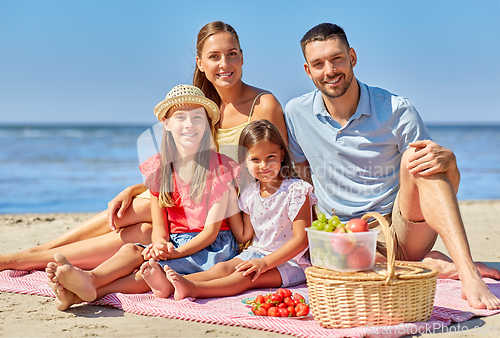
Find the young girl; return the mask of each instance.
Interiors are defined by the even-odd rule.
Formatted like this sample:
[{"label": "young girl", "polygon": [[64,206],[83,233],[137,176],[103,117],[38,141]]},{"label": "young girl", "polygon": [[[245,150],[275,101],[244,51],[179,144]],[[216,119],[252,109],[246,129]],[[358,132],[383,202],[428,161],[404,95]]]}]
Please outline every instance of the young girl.
[{"label": "young girl", "polygon": [[[188,297],[205,298],[235,295],[252,288],[286,287],[300,284],[306,281],[304,269],[310,265],[303,255],[307,248],[308,244],[305,228],[310,226],[312,216],[311,207],[317,201],[312,193],[313,187],[304,181],[291,178],[292,166],[287,148],[276,127],[266,120],[259,120],[249,124],[241,133],[239,158],[241,163],[245,163],[248,172],[255,180],[244,189],[239,200],[239,205],[244,214],[239,220],[241,232],[234,232],[239,241],[248,240],[255,234],[252,245],[230,261],[219,263],[209,270],[184,277],[171,269],[166,268],[166,274],[161,275],[156,263],[150,261],[148,269],[155,273],[155,278],[144,277],[153,290],[164,287],[167,279],[174,288],[174,299],[181,299]],[[230,221],[234,221],[239,215],[235,215]]]},{"label": "young girl", "polygon": [[155,114],[164,126],[163,142],[158,167],[146,179],[146,184],[151,191],[153,228],[152,233],[152,244],[143,249],[138,245],[126,244],[112,257],[91,271],[80,270],[72,265],[60,253],[54,256],[56,262],[49,263],[46,270],[50,285],[57,297],[56,305],[59,310],[65,310],[73,304],[96,299],[113,292],[134,293],[142,293],[151,290],[144,281],[140,272],[133,273],[146,259],[152,259],[182,274],[188,274],[207,270],[216,263],[230,259],[236,255],[237,244],[229,228],[225,217],[229,194],[228,183],[239,173],[238,165],[227,157],[219,154],[215,151],[216,145],[214,141],[215,125],[219,118],[219,110],[213,101],[207,99],[198,88],[187,85],[181,85],[173,88],[164,100],[155,107]]}]

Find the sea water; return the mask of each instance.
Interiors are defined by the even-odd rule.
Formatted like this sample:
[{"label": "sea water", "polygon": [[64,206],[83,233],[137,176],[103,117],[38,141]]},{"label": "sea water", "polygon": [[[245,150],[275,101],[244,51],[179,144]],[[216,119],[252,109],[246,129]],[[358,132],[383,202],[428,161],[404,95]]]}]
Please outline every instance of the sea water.
[{"label": "sea water", "polygon": [[[0,126],[0,213],[72,212],[89,211],[100,211],[107,208],[107,203],[120,191],[130,185],[142,182],[142,176],[138,169],[137,138],[150,126],[127,126],[33,125],[31,126]],[[453,150],[457,158],[462,177],[458,200],[475,200],[500,199],[500,126],[429,126],[433,141]]]}]

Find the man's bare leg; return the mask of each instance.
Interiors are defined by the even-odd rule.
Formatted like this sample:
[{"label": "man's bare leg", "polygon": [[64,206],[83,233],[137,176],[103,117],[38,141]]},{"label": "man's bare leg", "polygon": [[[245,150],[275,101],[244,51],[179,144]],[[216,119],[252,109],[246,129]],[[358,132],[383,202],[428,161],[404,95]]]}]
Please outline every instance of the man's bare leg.
[{"label": "man's bare leg", "polygon": [[[57,238],[39,246],[22,251],[24,253],[39,252],[59,247],[87,239],[97,237],[112,232],[108,220],[108,210],[105,210],[86,221]],[[150,200],[143,198],[134,198],[129,206],[126,210],[121,218],[116,217],[116,224],[117,228],[123,228],[140,223],[151,223]]]},{"label": "man's bare leg", "polygon": [[[438,251],[430,251],[425,257],[422,262],[430,265],[438,269],[439,273],[438,278],[443,279],[459,279],[458,271],[456,267],[451,258],[444,254]],[[482,277],[490,278],[498,280],[500,279],[500,271],[481,262],[474,262],[478,270]]]},{"label": "man's bare leg", "polygon": [[120,230],[119,233],[111,232],[97,237],[91,238],[52,249],[46,250],[40,252],[8,254],[0,255],[0,270],[10,269],[25,270],[44,269],[48,263],[54,260],[54,255],[58,252],[62,254],[74,265],[84,269],[93,269],[111,257],[126,243],[141,243],[146,245],[151,243],[151,224],[147,223],[141,223]]},{"label": "man's bare leg", "polygon": [[402,214],[406,219],[417,222],[423,220],[441,236],[456,267],[462,284],[462,297],[468,301],[469,306],[475,308],[500,309],[500,300],[492,294],[482,278],[472,259],[462,219],[460,213],[456,196],[457,187],[453,186],[451,182],[455,182],[455,178],[451,178],[445,173],[440,173],[427,176],[422,176],[418,174],[412,174],[406,169],[414,149],[409,149],[404,154],[401,166],[400,185],[400,197],[399,206]]}]

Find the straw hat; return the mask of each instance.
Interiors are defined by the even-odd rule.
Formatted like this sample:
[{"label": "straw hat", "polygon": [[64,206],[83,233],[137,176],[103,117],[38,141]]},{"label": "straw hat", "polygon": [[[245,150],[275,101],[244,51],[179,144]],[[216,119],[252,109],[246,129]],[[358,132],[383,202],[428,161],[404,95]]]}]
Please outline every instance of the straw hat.
[{"label": "straw hat", "polygon": [[208,115],[210,118],[213,125],[215,125],[219,120],[220,116],[220,112],[218,107],[212,100],[208,99],[200,89],[194,86],[188,85],[177,85],[167,94],[165,99],[156,105],[153,111],[160,122],[164,119],[169,109],[178,104],[195,104],[203,106],[206,110]]}]

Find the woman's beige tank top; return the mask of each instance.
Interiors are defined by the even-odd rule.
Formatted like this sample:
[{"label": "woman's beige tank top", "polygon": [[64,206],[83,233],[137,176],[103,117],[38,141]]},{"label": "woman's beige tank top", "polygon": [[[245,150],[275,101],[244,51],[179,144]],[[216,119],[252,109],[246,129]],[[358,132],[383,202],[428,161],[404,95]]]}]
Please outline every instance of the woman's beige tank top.
[{"label": "woman's beige tank top", "polygon": [[251,107],[250,113],[248,119],[248,121],[240,125],[231,128],[221,129],[223,128],[218,129],[217,135],[217,139],[219,144],[219,152],[229,157],[238,162],[238,149],[239,139],[242,131],[250,122],[253,112],[254,107],[257,100],[261,95],[267,94],[270,92],[262,92],[256,96]]}]

